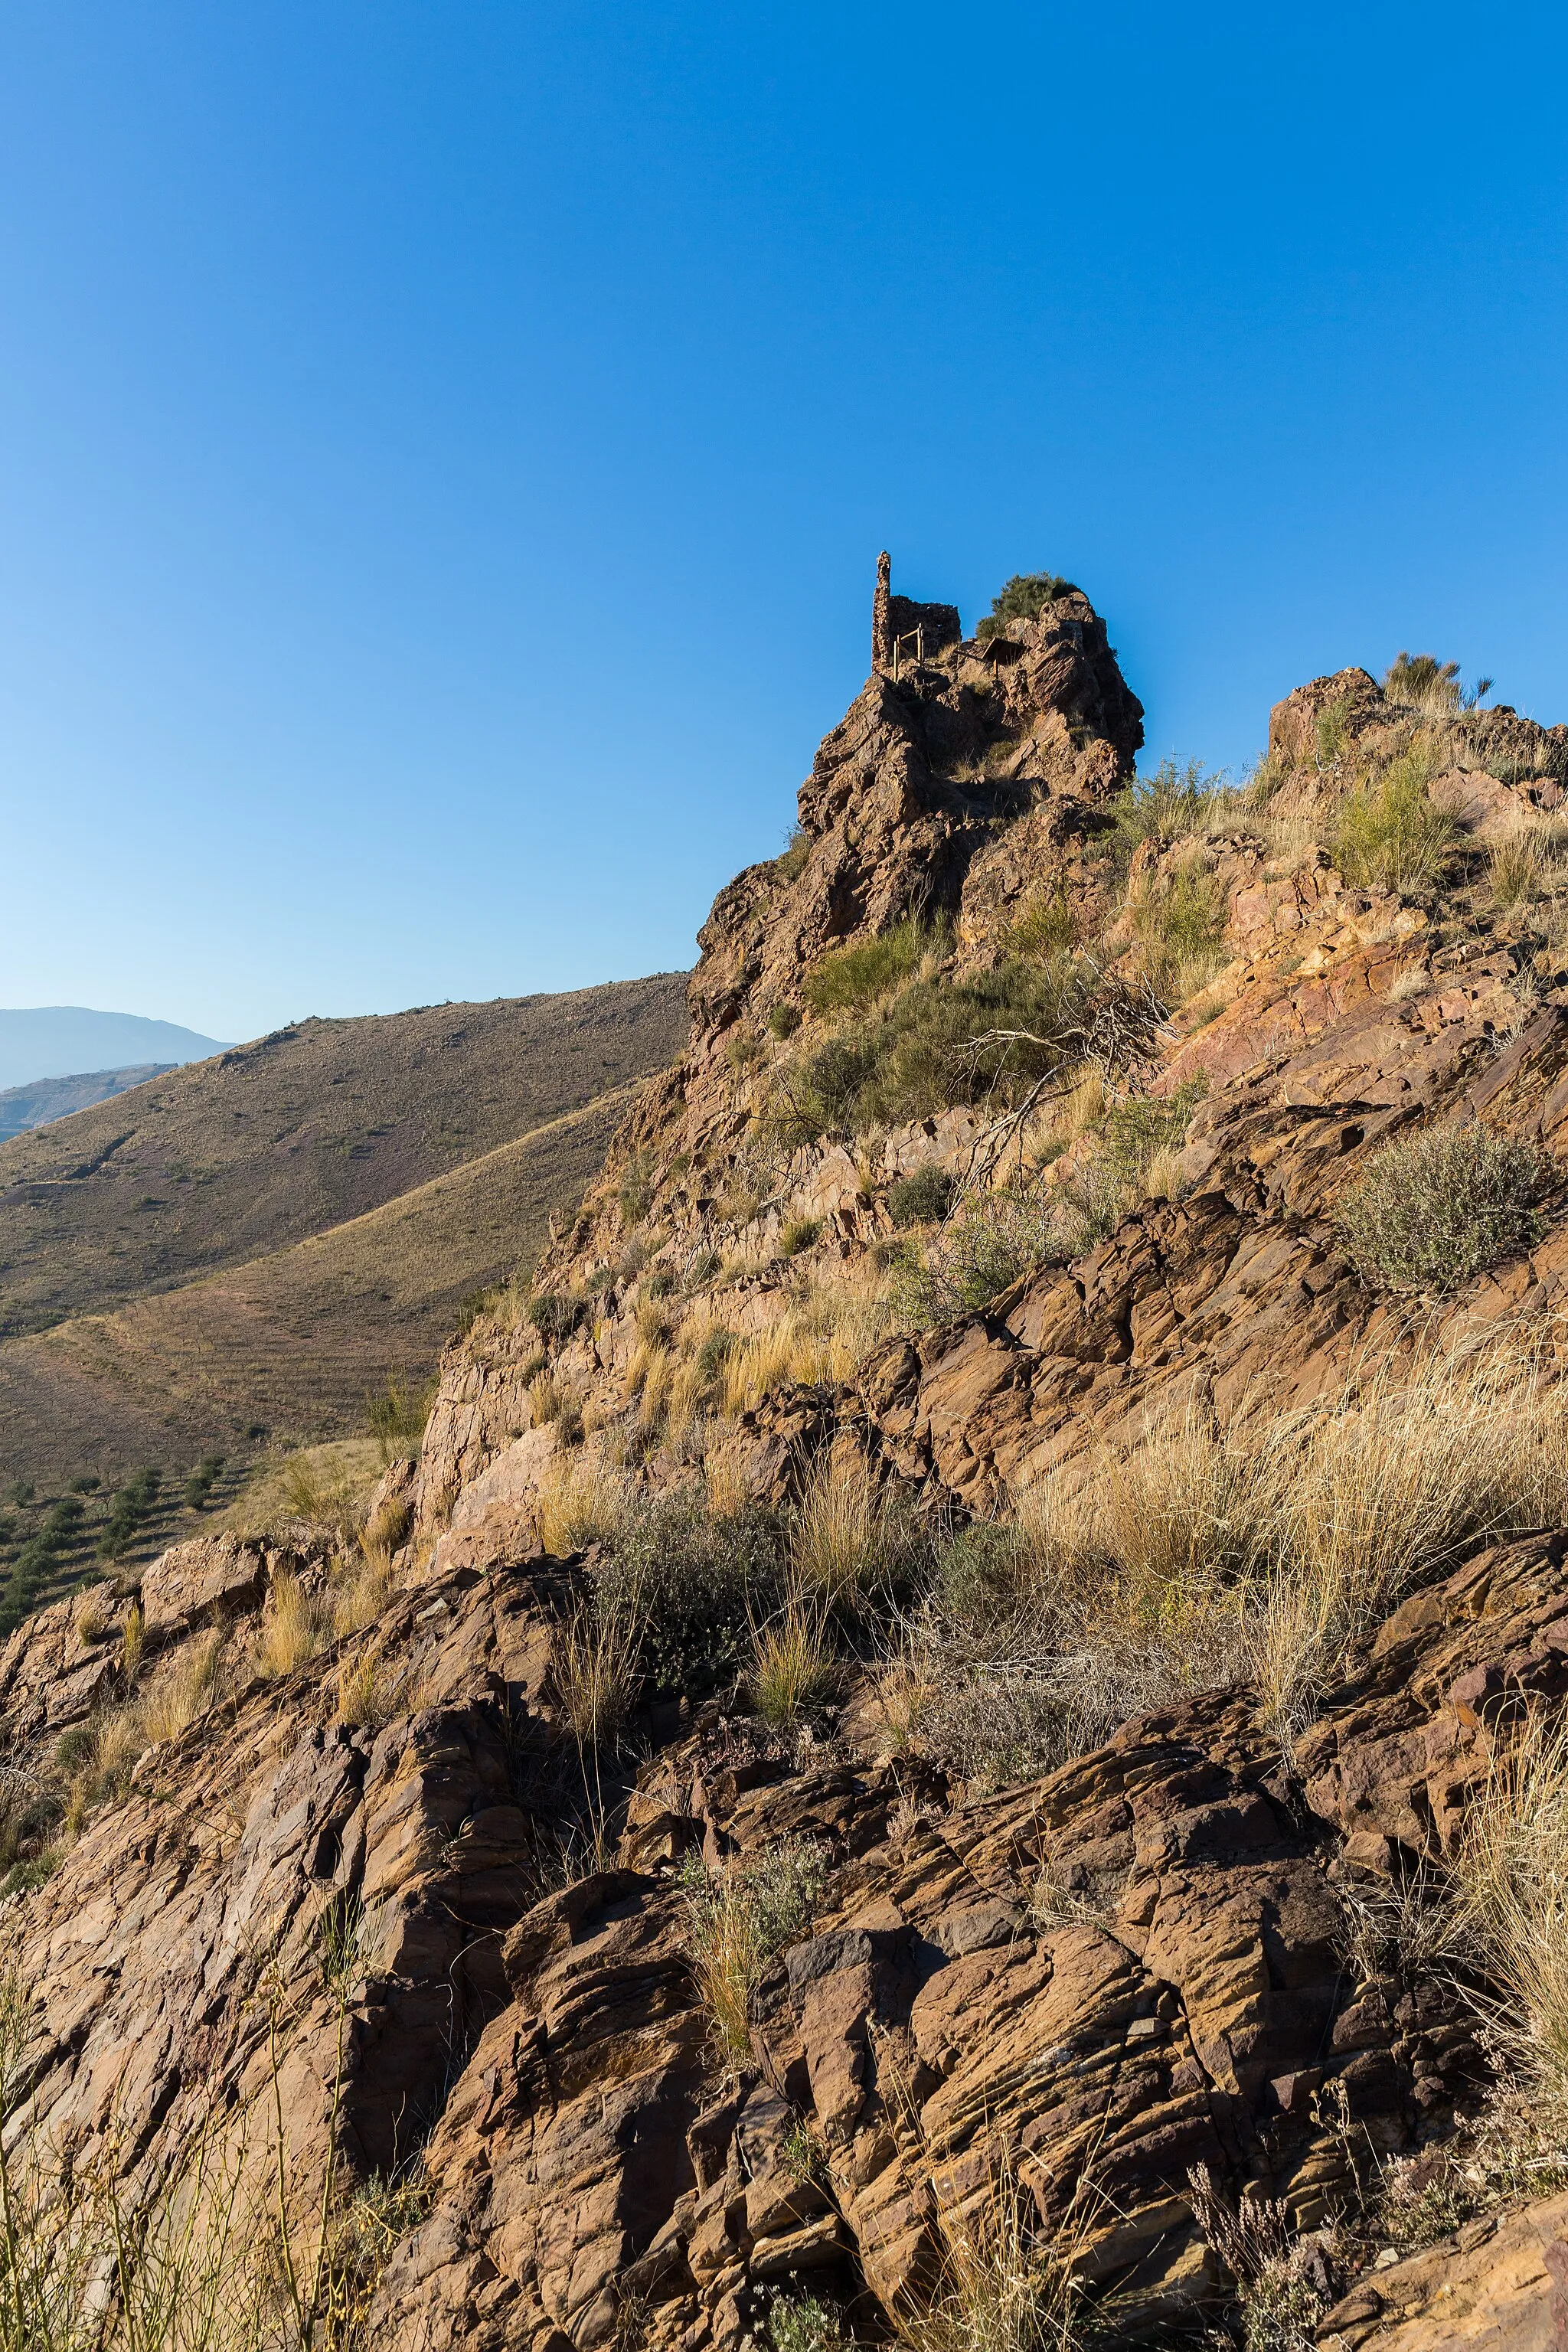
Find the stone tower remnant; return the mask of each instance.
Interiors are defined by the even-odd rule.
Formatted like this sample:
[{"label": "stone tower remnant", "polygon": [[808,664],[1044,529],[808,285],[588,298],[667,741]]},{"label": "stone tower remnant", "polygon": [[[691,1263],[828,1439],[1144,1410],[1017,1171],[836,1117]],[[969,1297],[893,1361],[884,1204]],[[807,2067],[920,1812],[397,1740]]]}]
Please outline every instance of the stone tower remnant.
[{"label": "stone tower remnant", "polygon": [[940,603],[921,604],[890,592],[890,556],[886,550],[879,555],[873,608],[872,656],[874,671],[894,673],[915,659],[918,641],[921,654],[927,658],[962,641],[962,625],[958,607]]}]

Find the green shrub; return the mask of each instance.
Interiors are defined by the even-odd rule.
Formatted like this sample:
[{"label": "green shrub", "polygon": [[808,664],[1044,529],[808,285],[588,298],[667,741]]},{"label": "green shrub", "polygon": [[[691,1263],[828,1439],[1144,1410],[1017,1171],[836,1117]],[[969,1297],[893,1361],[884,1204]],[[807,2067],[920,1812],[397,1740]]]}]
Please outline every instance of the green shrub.
[{"label": "green shrub", "polygon": [[90,1474],[83,1474],[70,1480],[68,1491],[72,1495],[86,1496],[98,1491],[101,1482],[98,1475]]},{"label": "green shrub", "polygon": [[698,1352],[698,1367],[703,1381],[710,1381],[716,1377],[735,1346],[735,1333],[721,1327],[711,1330],[704,1339]]},{"label": "green shrub", "polygon": [[186,1506],[198,1511],[205,1507],[216,1480],[224,1466],[226,1456],[215,1454],[204,1457],[185,1481],[184,1496]]},{"label": "green shrub", "polygon": [[1557,1179],[1556,1163],[1539,1144],[1475,1125],[1426,1128],[1383,1147],[1340,1202],[1334,1221],[1344,1254],[1363,1279],[1384,1288],[1440,1294],[1454,1289],[1502,1258],[1530,1248],[1545,1228],[1540,1204]]},{"label": "green shrub", "polygon": [[900,1230],[940,1220],[946,1215],[952,1198],[954,1181],[951,1173],[932,1161],[907,1175],[898,1179],[889,1187],[885,1201],[894,1226]]},{"label": "green shrub", "polygon": [[1134,1097],[1114,1108],[1107,1116],[1073,1179],[1060,1188],[1068,1255],[1076,1255],[1109,1238],[1144,1194],[1150,1173],[1161,1154],[1179,1149],[1196,1105],[1206,1094],[1206,1080],[1200,1076],[1188,1082],[1169,1097]]},{"label": "green shrub", "polygon": [[666,1496],[615,1538],[612,1554],[596,1573],[595,1607],[625,1617],[639,1628],[639,1665],[646,1683],[654,1692],[700,1695],[730,1677],[752,1654],[752,1627],[777,1607],[782,1587],[781,1536],[773,1516],[751,1507],[728,1516],[711,1516],[689,1496]]},{"label": "green shrub", "polygon": [[1346,879],[1354,885],[1409,892],[1424,890],[1438,883],[1452,861],[1460,831],[1456,817],[1432,802],[1426,787],[1435,763],[1430,747],[1419,743],[1394,761],[1375,782],[1364,782],[1344,804],[1333,846],[1335,859]]},{"label": "green shrub", "polygon": [[154,1508],[162,1485],[161,1472],[150,1465],[138,1472],[115,1496],[110,1514],[97,1548],[99,1556],[107,1559],[120,1557],[135,1538]]},{"label": "green shrub", "polygon": [[792,880],[803,870],[809,857],[813,839],[800,824],[796,823],[786,832],[784,850],[774,862],[774,869],[784,879]]},{"label": "green shrub", "polygon": [[438,1384],[435,1378],[410,1387],[395,1374],[390,1375],[380,1391],[366,1396],[367,1420],[371,1434],[378,1441],[384,1460],[388,1463],[399,1455],[418,1450]]},{"label": "green shrub", "polygon": [[941,936],[909,916],[878,937],[858,944],[828,951],[806,972],[802,990],[810,1011],[819,1015],[866,1007],[912,975],[928,950],[940,943]]},{"label": "green shrub", "polygon": [[794,1071],[779,1073],[773,1120],[787,1143],[811,1142],[824,1132],[902,1125],[959,1104],[1011,1105],[1028,1085],[1075,1057],[1102,982],[1097,968],[1086,959],[1059,958],[1045,968],[1013,962],[996,972],[974,974],[963,982],[916,982],[906,988],[871,1021],[830,1038]]},{"label": "green shrub", "polygon": [[978,623],[975,635],[980,642],[986,642],[1013,619],[1036,620],[1048,604],[1068,594],[1080,593],[1070,581],[1047,572],[1030,575],[1012,575],[993,601],[990,613]]},{"label": "green shrub", "polygon": [[1184,866],[1169,875],[1134,907],[1131,925],[1141,961],[1152,986],[1163,997],[1178,1001],[1211,977],[1223,938],[1226,913],[1223,891],[1215,877]]},{"label": "green shrub", "polygon": [[1116,866],[1124,872],[1139,846],[1149,838],[1174,841],[1189,835],[1209,835],[1228,814],[1228,802],[1218,775],[1208,774],[1195,759],[1179,768],[1173,757],[1163,760],[1152,776],[1138,774],[1110,803],[1114,824],[1107,844]]},{"label": "green shrub", "polygon": [[531,1300],[528,1311],[530,1320],[544,1340],[558,1344],[570,1338],[584,1320],[587,1310],[586,1300],[568,1293],[539,1293]]},{"label": "green shrub", "polygon": [[1055,1201],[1043,1193],[1005,1191],[981,1192],[966,1202],[923,1253],[911,1248],[894,1265],[889,1297],[899,1320],[910,1328],[921,1328],[978,1312],[1022,1276],[1067,1255],[1059,1210]]},{"label": "green shrub", "polygon": [[1319,712],[1315,723],[1317,762],[1320,769],[1330,768],[1337,764],[1349,739],[1349,700],[1342,698],[1328,704]]},{"label": "green shrub", "polygon": [[1013,955],[1026,961],[1049,962],[1079,946],[1083,928],[1072,905],[1065,878],[1060,877],[1047,893],[1033,897],[1007,932],[1007,947]]},{"label": "green shrub", "polygon": [[629,1226],[639,1224],[647,1215],[653,1198],[653,1172],[651,1160],[647,1151],[637,1150],[631,1154],[623,1171],[618,1192],[619,1206],[624,1222]]},{"label": "green shrub", "polygon": [[785,1040],[794,1034],[801,1025],[802,1015],[798,1008],[788,1003],[779,1003],[772,1008],[767,1018],[767,1024],[771,1034],[780,1041]]},{"label": "green shrub", "polygon": [[1016,1529],[1010,1524],[977,1520],[957,1531],[938,1547],[933,1562],[932,1590],[945,1615],[982,1630],[1005,1620],[1017,1606],[1024,1569]]},{"label": "green shrub", "polygon": [[780,1238],[780,1253],[786,1258],[791,1258],[804,1252],[816,1242],[822,1229],[822,1220],[809,1217],[797,1217],[784,1221]]},{"label": "green shrub", "polygon": [[767,2323],[767,2342],[771,2352],[840,2352],[840,2347],[847,2352],[851,2340],[845,2335],[839,2315],[815,2296],[786,2295],[778,2294],[770,2305]]}]

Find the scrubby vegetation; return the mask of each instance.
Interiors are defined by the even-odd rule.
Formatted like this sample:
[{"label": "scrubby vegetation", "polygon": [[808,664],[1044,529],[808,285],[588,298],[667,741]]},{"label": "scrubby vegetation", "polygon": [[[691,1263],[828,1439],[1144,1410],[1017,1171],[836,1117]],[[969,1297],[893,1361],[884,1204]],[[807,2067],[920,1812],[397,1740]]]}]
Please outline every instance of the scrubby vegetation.
[{"label": "scrubby vegetation", "polygon": [[785,1947],[800,1938],[822,1897],[828,1875],[826,1856],[819,1846],[806,1842],[784,1843],[716,1873],[696,1857],[689,1858],[682,1880],[693,1969],[711,2026],[716,2050],[727,2067],[742,2066],[750,2059],[752,2007],[763,1969]]},{"label": "scrubby vegetation", "polygon": [[1384,1287],[1441,1295],[1533,1244],[1544,1229],[1542,1204],[1559,1178],[1555,1164],[1539,1145],[1474,1122],[1468,1125],[1425,1127],[1384,1147],[1344,1194],[1334,1214],[1342,1249],[1363,1279]]},{"label": "scrubby vegetation", "polygon": [[1344,803],[1331,845],[1336,862],[1350,882],[1407,893],[1422,893],[1436,885],[1451,866],[1459,839],[1459,827],[1453,814],[1431,800],[1427,787],[1435,770],[1434,747],[1420,739],[1373,778],[1366,777]]},{"label": "scrubby vegetation", "polygon": [[978,642],[987,642],[1012,619],[1035,620],[1050,604],[1065,595],[1079,593],[1069,580],[1048,572],[1026,575],[1012,575],[994,598],[989,613],[980,620],[975,632]]}]

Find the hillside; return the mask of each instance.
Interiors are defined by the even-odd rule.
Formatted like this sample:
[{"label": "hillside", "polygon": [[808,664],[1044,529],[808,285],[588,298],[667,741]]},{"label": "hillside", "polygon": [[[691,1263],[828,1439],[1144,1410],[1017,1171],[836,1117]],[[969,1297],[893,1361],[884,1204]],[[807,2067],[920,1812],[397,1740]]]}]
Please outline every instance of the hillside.
[{"label": "hillside", "polygon": [[[174,2237],[248,2341],[363,2352],[1104,2352],[1549,2347],[1568,2272],[1568,736],[1468,696],[1427,656],[1312,680],[1274,707],[1267,760],[1238,786],[1136,765],[1142,715],[1088,595],[1049,574],[1011,583],[973,638],[952,608],[895,598],[882,559],[868,685],[817,752],[790,848],[722,890],[702,935],[685,1054],[641,1087],[574,1218],[447,1345],[424,1441],[353,1506],[273,1464],[278,1500],[30,1617],[0,1652],[0,1758],[11,1798],[7,1928],[17,1963],[7,2230],[31,2255],[69,2213],[85,2263],[130,2242],[133,2287]],[[333,1236],[289,1250],[290,1299],[363,1279]],[[237,1328],[254,1299],[227,1271],[200,1286]],[[280,1276],[265,1346],[290,1347]],[[13,1345],[85,1350],[73,1325]]]},{"label": "hillside", "polygon": [[167,1066],[204,1058],[225,1050],[224,1044],[174,1024],[137,1015],[100,1012],[75,1005],[22,1009],[0,1008],[0,1090],[77,1072],[122,1068],[140,1064]]},{"label": "hillside", "polygon": [[246,1263],[365,1213],[670,1060],[685,1026],[681,980],[664,976],[557,995],[435,1007],[388,1016],[303,1022],[0,1144],[0,1338],[12,1338]]},{"label": "hillside", "polygon": [[215,1449],[233,1459],[266,1447],[346,1435],[363,1430],[366,1397],[393,1376],[417,1388],[468,1297],[531,1265],[546,1240],[551,1213],[574,1203],[595,1172],[629,1098],[624,1087],[364,1213],[284,1249],[96,1316],[72,1318],[43,1333],[0,1341],[0,1468],[46,1486],[89,1470],[110,1486],[144,1462],[183,1469]]},{"label": "hillside", "polygon": [[39,1079],[0,1091],[0,1141],[108,1099],[163,1075],[175,1065],[168,1063],[145,1063],[126,1067]]}]

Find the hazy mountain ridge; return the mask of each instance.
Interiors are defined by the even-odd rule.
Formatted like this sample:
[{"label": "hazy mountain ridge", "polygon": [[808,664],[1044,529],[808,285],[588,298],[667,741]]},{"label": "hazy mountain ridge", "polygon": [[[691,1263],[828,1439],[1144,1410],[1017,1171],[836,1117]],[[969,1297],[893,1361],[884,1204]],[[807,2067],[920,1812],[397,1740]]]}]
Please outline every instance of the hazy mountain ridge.
[{"label": "hazy mountain ridge", "polygon": [[160,1076],[177,1065],[166,1061],[40,1079],[0,1091],[0,1141],[55,1121]]},{"label": "hazy mountain ridge", "polygon": [[102,1012],[78,1006],[0,1009],[0,1089],[7,1089],[42,1078],[154,1064],[166,1067],[203,1059],[226,1050],[224,1044],[176,1024],[139,1015]]}]

